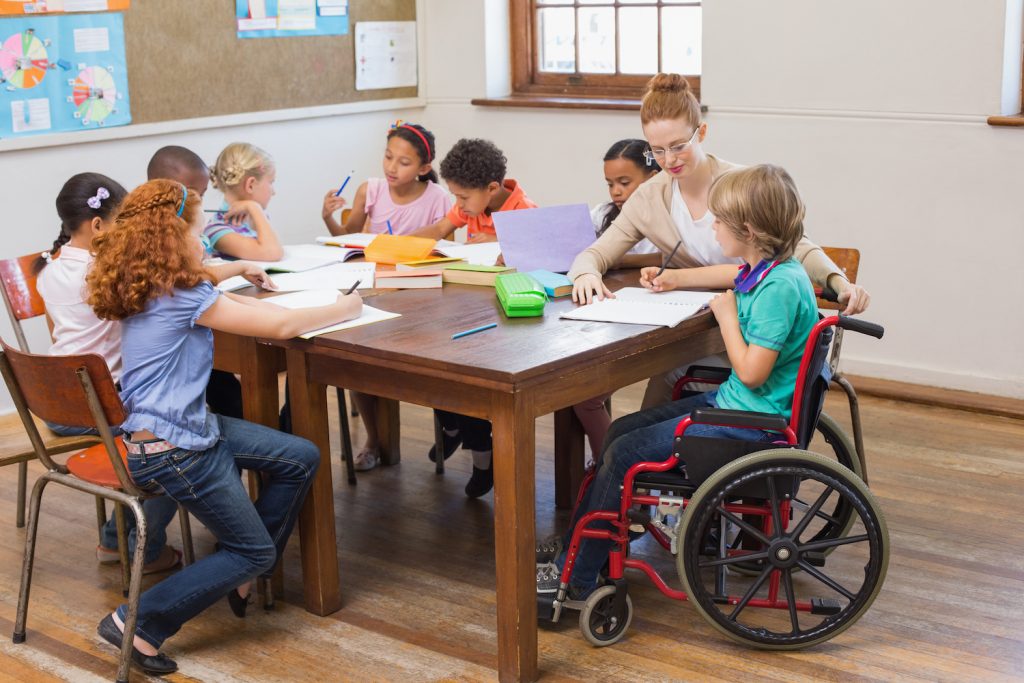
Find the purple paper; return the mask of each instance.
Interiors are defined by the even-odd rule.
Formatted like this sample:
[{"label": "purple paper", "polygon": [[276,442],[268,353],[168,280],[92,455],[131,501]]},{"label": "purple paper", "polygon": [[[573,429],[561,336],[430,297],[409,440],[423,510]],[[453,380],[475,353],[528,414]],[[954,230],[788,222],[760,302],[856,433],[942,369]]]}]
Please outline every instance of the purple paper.
[{"label": "purple paper", "polygon": [[595,241],[595,231],[586,204],[573,204],[541,208],[496,212],[492,216],[505,264],[522,272],[540,269],[561,273],[567,273],[575,257]]}]

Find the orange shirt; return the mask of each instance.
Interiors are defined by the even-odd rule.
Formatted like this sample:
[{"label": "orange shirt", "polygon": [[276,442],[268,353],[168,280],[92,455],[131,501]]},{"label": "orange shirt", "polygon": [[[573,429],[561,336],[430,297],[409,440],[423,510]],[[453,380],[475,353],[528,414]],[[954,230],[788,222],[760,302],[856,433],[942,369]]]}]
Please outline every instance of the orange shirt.
[{"label": "orange shirt", "polygon": [[[447,214],[447,218],[456,228],[468,225],[468,237],[480,233],[496,235],[492,215],[488,212],[472,217],[466,215],[456,204]],[[526,196],[523,190],[514,179],[506,178],[503,182],[503,187],[511,193],[507,198],[498,211],[505,211],[522,209],[537,208],[536,204]]]}]

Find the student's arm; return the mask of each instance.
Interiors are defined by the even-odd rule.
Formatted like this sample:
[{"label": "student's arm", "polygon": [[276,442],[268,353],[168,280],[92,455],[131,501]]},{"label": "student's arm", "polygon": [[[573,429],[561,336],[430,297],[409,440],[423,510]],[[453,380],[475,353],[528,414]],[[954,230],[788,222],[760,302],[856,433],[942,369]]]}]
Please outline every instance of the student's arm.
[{"label": "student's arm", "polygon": [[747,388],[754,389],[762,385],[769,377],[780,352],[753,344],[747,344],[740,329],[734,292],[730,289],[712,300],[710,307],[719,325],[725,345],[728,358],[737,377]]},{"label": "student's arm", "polygon": [[358,317],[362,309],[362,301],[358,292],[348,295],[339,295],[335,303],[327,306],[299,309],[287,309],[263,300],[251,299],[243,303],[238,297],[220,296],[197,319],[196,323],[212,329],[239,335],[279,339],[286,339],[336,323]]},{"label": "student's arm", "polygon": [[341,232],[331,232],[335,235],[363,232],[366,225],[368,216],[366,212],[366,196],[368,183],[364,182],[358,188],[355,195],[348,220],[341,228]]},{"label": "student's arm", "polygon": [[666,269],[660,276],[655,277],[660,267],[646,267],[641,270],[640,285],[655,292],[668,291],[676,289],[727,289],[733,286],[738,269],[736,265],[728,264],[690,268]]},{"label": "student's arm", "polygon": [[330,234],[335,235],[343,234],[343,228],[334,217],[334,214],[343,209],[347,202],[344,198],[336,195],[337,190],[329,190],[325,195],[322,205],[322,219]]},{"label": "student's arm", "polygon": [[276,261],[283,257],[283,249],[261,206],[255,201],[247,200],[235,203],[225,215],[226,221],[243,214],[247,214],[249,225],[256,234],[256,237],[248,237],[232,232],[222,235],[214,244],[215,249],[220,252],[237,258],[259,261]]},{"label": "student's arm", "polygon": [[206,266],[206,270],[213,276],[215,283],[219,283],[230,277],[241,276],[255,286],[272,291],[278,289],[263,268],[255,264],[244,261],[234,261],[226,263]]},{"label": "student's arm", "polygon": [[801,262],[814,285],[820,287],[828,286],[837,292],[839,303],[847,305],[842,314],[851,315],[861,313],[868,308],[870,301],[870,295],[863,287],[849,282],[838,267],[828,257],[822,249],[805,237],[798,243],[793,256]]},{"label": "student's arm", "polygon": [[450,220],[447,216],[437,222],[429,226],[424,227],[412,233],[413,236],[430,238],[435,239],[446,239],[458,228]]}]

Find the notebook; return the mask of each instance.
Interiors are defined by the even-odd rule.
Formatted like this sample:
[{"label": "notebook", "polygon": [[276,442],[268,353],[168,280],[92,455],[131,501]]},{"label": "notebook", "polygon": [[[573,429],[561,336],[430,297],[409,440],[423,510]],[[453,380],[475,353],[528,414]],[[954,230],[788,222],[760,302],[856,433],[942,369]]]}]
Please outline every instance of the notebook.
[{"label": "notebook", "polygon": [[673,327],[702,310],[720,292],[694,291],[683,290],[659,293],[652,292],[643,288],[630,287],[617,290],[615,299],[608,298],[563,312],[560,317],[565,319],[636,324]]},{"label": "notebook", "polygon": [[501,246],[496,242],[486,242],[470,244],[463,244],[446,240],[439,240],[433,253],[448,257],[463,259],[470,264],[493,266],[501,254]]},{"label": "notebook", "polygon": [[584,203],[558,206],[511,211],[495,212],[492,216],[504,262],[522,272],[540,269],[563,273],[568,272],[575,257],[594,242],[595,234],[588,207]]},{"label": "notebook", "polygon": [[396,270],[403,271],[422,269],[443,269],[458,263],[465,263],[464,259],[451,257],[434,256],[423,259],[412,261],[404,262],[396,264]]},{"label": "notebook", "polygon": [[442,271],[438,269],[432,270],[419,269],[408,271],[384,271],[377,273],[375,287],[379,289],[442,288]]},{"label": "notebook", "polygon": [[[329,305],[336,301],[339,293],[332,289],[322,289],[288,293],[267,300],[273,303],[291,309],[308,308]],[[363,304],[361,314],[358,318],[328,326],[299,335],[302,339],[308,339],[320,335],[399,317],[402,315],[382,310]]]},{"label": "notebook", "polygon": [[300,272],[343,261],[354,256],[334,248],[320,245],[308,244],[288,245],[283,247],[284,255],[282,259],[268,262],[254,261],[260,265],[268,272]]},{"label": "notebook", "polygon": [[337,263],[301,272],[273,274],[272,279],[279,292],[287,292],[322,289],[347,290],[358,281],[358,289],[365,289],[374,287],[375,264],[371,262],[360,262],[356,263]]},{"label": "notebook", "polygon": [[505,266],[490,266],[460,263],[446,266],[442,272],[442,278],[445,283],[477,285],[484,286],[494,286],[497,275],[515,272],[515,269]]}]

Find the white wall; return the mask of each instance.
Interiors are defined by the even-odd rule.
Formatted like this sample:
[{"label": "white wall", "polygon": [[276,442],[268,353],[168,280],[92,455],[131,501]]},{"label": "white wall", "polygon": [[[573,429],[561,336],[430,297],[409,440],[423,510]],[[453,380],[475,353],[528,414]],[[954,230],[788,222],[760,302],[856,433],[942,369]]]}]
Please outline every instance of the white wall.
[{"label": "white wall", "polygon": [[[990,128],[983,118],[1000,111],[1004,28],[1004,3],[866,0],[849,6],[812,0],[733,0],[705,5],[703,92],[710,124],[709,151],[736,162],[779,162],[794,174],[809,206],[808,230],[818,243],[862,249],[861,281],[874,295],[869,318],[887,325],[885,340],[850,338],[845,348],[848,370],[922,383],[1024,397],[1023,321],[1017,313],[1024,290],[1017,262],[1024,251],[1024,209],[1019,188],[1024,169],[1024,129]],[[270,207],[274,223],[287,241],[307,239],[320,231],[319,208],[322,193],[354,167],[359,177],[378,172],[381,144],[389,123],[398,117],[425,123],[437,134],[440,158],[458,137],[488,137],[507,152],[510,172],[540,204],[602,201],[605,193],[600,158],[614,139],[642,136],[636,113],[483,108],[468,104],[471,97],[498,94],[507,81],[502,41],[486,42],[507,26],[506,1],[427,0],[421,14],[426,36],[459,36],[425,41],[425,110],[377,112],[0,153],[0,196],[3,254],[23,254],[50,244],[58,229],[52,202],[65,178],[78,171],[99,170],[130,186],[143,180],[147,158],[163,144],[183,144],[209,160],[229,141],[246,140],[268,149],[278,161],[277,196]],[[0,320],[0,335],[12,339],[5,317]],[[5,392],[0,394],[0,412],[11,409]],[[43,343],[46,333],[38,328],[33,341]]]}]

